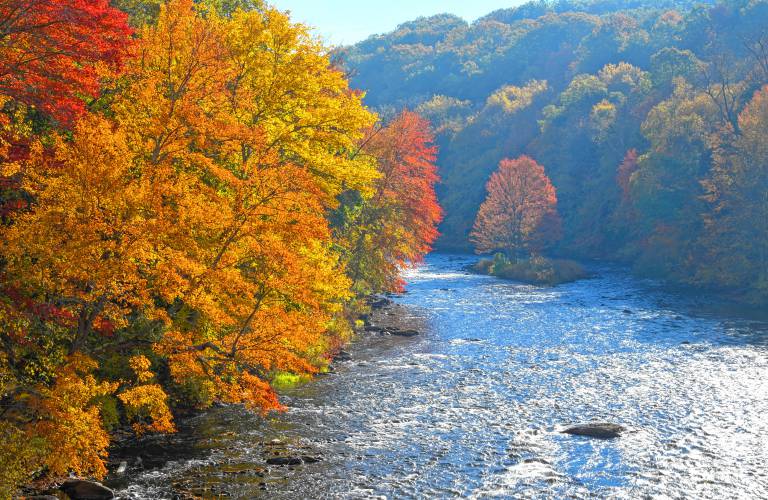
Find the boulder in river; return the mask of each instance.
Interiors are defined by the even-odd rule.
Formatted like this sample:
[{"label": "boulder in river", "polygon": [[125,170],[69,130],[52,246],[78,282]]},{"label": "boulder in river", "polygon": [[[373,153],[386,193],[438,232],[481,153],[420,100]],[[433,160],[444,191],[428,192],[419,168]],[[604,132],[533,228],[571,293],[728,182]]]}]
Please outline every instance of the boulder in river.
[{"label": "boulder in river", "polygon": [[334,361],[339,362],[345,362],[350,361],[352,360],[352,356],[347,352],[343,350],[342,350],[334,357]]},{"label": "boulder in river", "polygon": [[283,466],[298,465],[302,463],[302,459],[297,457],[273,457],[267,459],[266,462],[267,464],[272,465]]},{"label": "boulder in river", "polygon": [[73,500],[104,500],[115,498],[114,492],[110,489],[97,482],[79,479],[68,479],[61,485],[59,489],[69,496]]},{"label": "boulder in river", "polygon": [[620,425],[611,423],[594,422],[592,423],[581,424],[569,427],[561,432],[573,435],[591,437],[601,439],[609,439],[618,437],[627,429]]}]

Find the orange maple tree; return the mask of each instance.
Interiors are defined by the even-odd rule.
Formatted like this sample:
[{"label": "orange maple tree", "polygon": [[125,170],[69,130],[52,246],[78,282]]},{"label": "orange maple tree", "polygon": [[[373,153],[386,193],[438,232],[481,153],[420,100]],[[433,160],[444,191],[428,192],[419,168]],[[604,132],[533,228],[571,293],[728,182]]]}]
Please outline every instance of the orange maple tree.
[{"label": "orange maple tree", "polygon": [[204,406],[214,400],[243,403],[264,410],[280,407],[268,380],[277,371],[314,372],[322,351],[323,335],[348,294],[348,284],[332,246],[325,212],[343,185],[364,188],[375,173],[371,164],[350,158],[349,152],[374,118],[361,106],[361,96],[350,91],[342,74],[333,68],[303,26],[292,24],[285,15],[273,9],[235,12],[226,20],[211,12],[202,15],[191,0],[175,0],[162,7],[157,24],[143,28],[136,58],[128,63],[127,75],[133,85],[114,107],[155,197],[147,200],[156,228],[158,255],[153,284],[155,292],[167,304],[170,326],[155,351],[168,359],[172,378],[187,390],[195,404]]},{"label": "orange maple tree", "polygon": [[522,252],[538,253],[549,244],[557,240],[560,234],[560,220],[557,210],[557,198],[554,186],[546,175],[544,168],[530,157],[524,156],[513,160],[505,159],[500,162],[498,170],[492,174],[487,184],[488,195],[479,210],[470,238],[478,252],[483,253],[498,251],[505,252],[510,258]]}]

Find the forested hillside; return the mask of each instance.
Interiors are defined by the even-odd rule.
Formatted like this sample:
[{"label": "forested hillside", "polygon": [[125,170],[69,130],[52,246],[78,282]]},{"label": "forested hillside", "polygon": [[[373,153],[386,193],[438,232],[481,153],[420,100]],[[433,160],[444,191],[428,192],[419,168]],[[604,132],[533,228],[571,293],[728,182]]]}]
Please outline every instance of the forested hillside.
[{"label": "forested hillside", "polygon": [[536,2],[492,13],[471,24],[449,14],[417,19],[388,34],[374,37],[342,51],[355,87],[367,90],[366,102],[386,115],[405,107],[413,108],[432,121],[438,136],[442,182],[438,192],[446,213],[439,246],[444,249],[466,249],[472,224],[485,194],[485,183],[502,159],[528,155],[544,166],[557,191],[564,236],[553,252],[570,256],[626,261],[643,273],[683,283],[727,290],[755,303],[767,300],[768,292],[768,105],[768,1],[742,0],[719,2],[617,0],[584,2]]}]

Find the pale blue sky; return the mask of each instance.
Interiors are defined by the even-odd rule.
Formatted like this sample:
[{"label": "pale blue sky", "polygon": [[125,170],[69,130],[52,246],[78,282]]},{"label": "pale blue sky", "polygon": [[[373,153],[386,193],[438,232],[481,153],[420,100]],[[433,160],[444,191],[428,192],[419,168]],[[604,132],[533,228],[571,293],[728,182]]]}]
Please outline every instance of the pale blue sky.
[{"label": "pale blue sky", "polygon": [[281,10],[291,10],[293,20],[302,22],[316,28],[316,33],[320,35],[330,44],[350,44],[364,39],[373,34],[389,32],[402,23],[419,17],[448,12],[472,21],[494,10],[521,4],[526,0],[332,0],[271,0],[268,2]]}]

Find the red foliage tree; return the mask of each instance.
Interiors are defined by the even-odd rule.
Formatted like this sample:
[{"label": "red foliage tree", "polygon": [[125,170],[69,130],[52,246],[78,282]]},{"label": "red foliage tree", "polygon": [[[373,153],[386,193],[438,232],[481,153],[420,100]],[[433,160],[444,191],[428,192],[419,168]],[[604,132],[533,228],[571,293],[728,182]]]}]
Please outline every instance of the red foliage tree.
[{"label": "red foliage tree", "polygon": [[96,64],[101,62],[114,65],[121,61],[130,35],[126,14],[110,6],[108,0],[0,0],[0,95],[36,108],[64,125],[69,125],[86,110],[83,97],[95,97],[99,89]]},{"label": "red foliage tree", "polygon": [[349,266],[356,289],[368,292],[384,289],[397,289],[401,286],[400,269],[408,262],[418,262],[431,250],[431,246],[438,236],[437,226],[442,217],[442,210],[438,203],[434,187],[439,179],[436,166],[437,150],[429,121],[416,113],[405,110],[385,127],[371,132],[365,143],[364,150],[377,159],[381,176],[376,183],[374,196],[366,203],[351,237],[353,244]]},{"label": "red foliage tree", "polygon": [[441,221],[442,211],[438,203],[434,187],[438,180],[436,163],[437,150],[429,121],[412,111],[404,111],[375,138],[373,148],[377,150],[380,168],[383,175],[378,186],[377,199],[388,200],[390,205],[396,206],[397,222],[402,232],[403,240],[400,250],[399,260],[416,261],[431,250],[431,245],[438,236],[436,225]]},{"label": "red foliage tree", "polygon": [[514,160],[505,159],[500,162],[499,169],[493,173],[487,185],[488,196],[480,208],[470,238],[479,253],[503,251],[510,257],[524,251],[536,254],[560,237],[561,223],[557,210],[557,199],[555,189],[546,175],[543,167],[526,155]]}]

